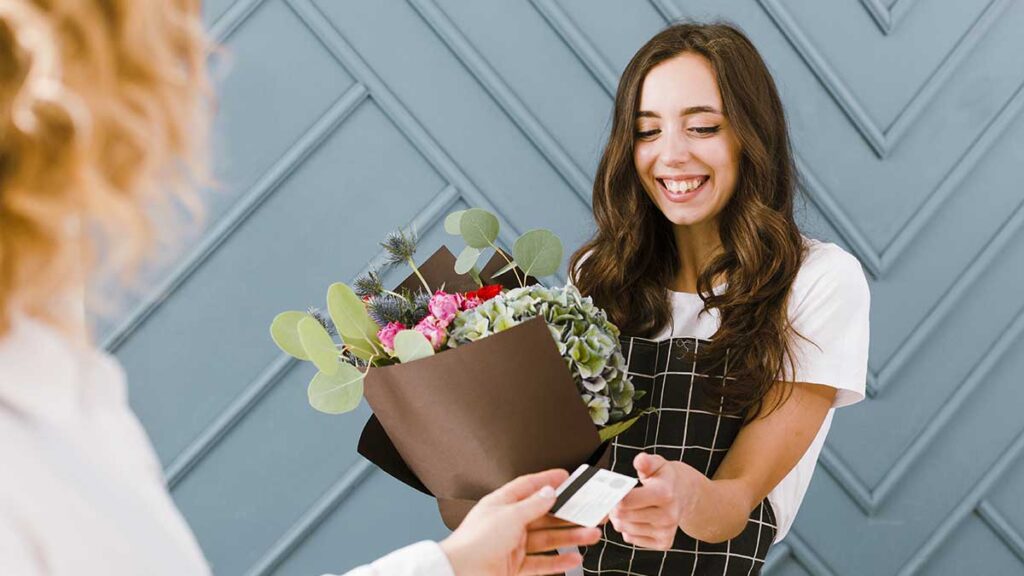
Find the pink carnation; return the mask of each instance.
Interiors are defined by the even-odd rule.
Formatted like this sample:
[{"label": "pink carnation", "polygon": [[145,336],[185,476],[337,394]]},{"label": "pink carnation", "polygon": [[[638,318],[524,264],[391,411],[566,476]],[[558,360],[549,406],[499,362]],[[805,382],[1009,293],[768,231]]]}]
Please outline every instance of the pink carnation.
[{"label": "pink carnation", "polygon": [[391,322],[377,332],[377,337],[383,346],[388,353],[392,353],[394,350],[394,340],[396,335],[401,331],[406,329],[404,324],[397,322]]},{"label": "pink carnation", "polygon": [[428,315],[415,326],[414,330],[424,335],[431,344],[435,351],[439,350],[445,342],[447,338],[446,325],[442,324],[440,320],[432,315]]},{"label": "pink carnation", "polygon": [[431,298],[429,302],[429,310],[432,316],[436,318],[442,328],[446,327],[454,318],[456,313],[460,310],[460,301],[461,296],[457,294],[447,294],[439,290]]},{"label": "pink carnation", "polygon": [[471,297],[464,298],[462,306],[459,310],[470,310],[482,304],[482,300],[478,297],[475,296]]}]

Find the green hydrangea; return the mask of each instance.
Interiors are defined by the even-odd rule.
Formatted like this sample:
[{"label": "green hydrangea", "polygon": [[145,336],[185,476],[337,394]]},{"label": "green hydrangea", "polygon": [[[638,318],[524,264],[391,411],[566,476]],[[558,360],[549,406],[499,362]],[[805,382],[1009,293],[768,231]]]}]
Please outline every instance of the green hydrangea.
[{"label": "green hydrangea", "polygon": [[533,285],[510,290],[471,309],[457,314],[450,329],[448,346],[453,348],[510,328],[537,316],[544,317],[558,348],[568,367],[595,424],[602,426],[625,420],[633,410],[633,402],[639,397],[626,371],[626,364],[619,345],[619,330],[608,320],[604,311],[595,306],[590,297],[582,297],[574,286],[550,288],[539,285]]}]

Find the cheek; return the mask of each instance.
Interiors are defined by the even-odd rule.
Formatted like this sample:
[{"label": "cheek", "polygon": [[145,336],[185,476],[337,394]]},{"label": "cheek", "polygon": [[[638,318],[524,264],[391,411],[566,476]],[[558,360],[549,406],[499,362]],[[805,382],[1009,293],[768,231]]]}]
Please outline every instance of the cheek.
[{"label": "cheek", "polygon": [[638,143],[634,148],[634,163],[638,173],[643,176],[649,171],[657,157],[657,151],[650,145]]}]

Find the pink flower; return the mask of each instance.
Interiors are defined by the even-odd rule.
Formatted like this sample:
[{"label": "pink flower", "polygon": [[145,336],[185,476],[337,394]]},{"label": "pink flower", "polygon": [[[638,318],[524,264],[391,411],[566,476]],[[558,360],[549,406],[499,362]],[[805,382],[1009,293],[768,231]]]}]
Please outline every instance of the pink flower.
[{"label": "pink flower", "polygon": [[394,339],[398,332],[406,329],[404,324],[397,322],[391,322],[377,332],[377,337],[383,346],[388,353],[393,353],[394,349]]},{"label": "pink flower", "polygon": [[482,304],[482,300],[478,297],[474,296],[472,297],[468,297],[464,299],[462,306],[459,310],[470,310]]},{"label": "pink flower", "polygon": [[442,328],[446,327],[454,318],[459,309],[459,295],[455,294],[447,294],[439,290],[431,298],[428,305],[431,315],[438,320]]},{"label": "pink flower", "polygon": [[428,315],[415,326],[414,330],[424,335],[431,344],[435,351],[439,350],[447,339],[446,324],[444,324],[437,318],[432,315]]}]

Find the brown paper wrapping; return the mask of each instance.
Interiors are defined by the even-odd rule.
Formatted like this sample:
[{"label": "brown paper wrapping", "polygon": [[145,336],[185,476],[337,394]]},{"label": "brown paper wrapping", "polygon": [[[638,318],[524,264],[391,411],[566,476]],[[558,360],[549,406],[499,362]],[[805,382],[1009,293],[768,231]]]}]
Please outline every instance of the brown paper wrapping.
[{"label": "brown paper wrapping", "polygon": [[[600,439],[543,318],[534,318],[510,329],[415,362],[370,369],[364,384],[364,394],[374,413],[365,426],[359,444],[359,453],[399,480],[437,498],[443,521],[453,530],[477,500],[517,476],[553,468],[574,469],[580,464],[597,459]],[[446,292],[475,290],[473,279],[453,273],[455,257],[443,246],[419,268],[434,290],[444,283]],[[492,281],[488,275],[505,264],[497,253],[480,274],[486,282]],[[422,285],[414,274],[400,285],[414,290]],[[496,279],[507,288],[519,285],[510,274]]]}]

